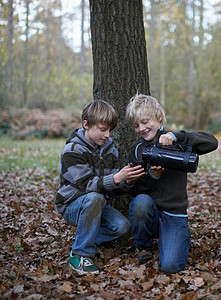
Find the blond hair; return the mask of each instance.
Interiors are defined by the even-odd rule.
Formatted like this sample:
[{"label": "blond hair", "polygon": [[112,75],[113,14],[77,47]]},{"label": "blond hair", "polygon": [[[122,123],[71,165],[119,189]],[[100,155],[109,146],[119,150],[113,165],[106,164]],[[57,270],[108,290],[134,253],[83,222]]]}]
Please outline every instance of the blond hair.
[{"label": "blond hair", "polygon": [[127,121],[133,125],[139,120],[146,118],[149,119],[154,119],[158,120],[162,119],[162,125],[164,121],[165,123],[166,121],[166,117],[163,109],[159,102],[154,98],[154,97],[142,94],[136,94],[135,96],[131,98],[127,106],[126,111],[126,117]]},{"label": "blond hair", "polygon": [[113,107],[108,103],[102,100],[94,100],[87,104],[82,113],[82,124],[84,120],[87,120],[87,125],[90,127],[94,125],[101,124],[103,124],[107,126],[112,130],[116,127],[117,123],[117,116],[115,111]]}]

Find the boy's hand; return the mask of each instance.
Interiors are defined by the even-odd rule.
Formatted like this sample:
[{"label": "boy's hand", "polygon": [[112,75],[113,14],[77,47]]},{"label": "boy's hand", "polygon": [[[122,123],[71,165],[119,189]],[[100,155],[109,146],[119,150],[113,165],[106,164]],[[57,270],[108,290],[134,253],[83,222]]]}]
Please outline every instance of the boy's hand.
[{"label": "boy's hand", "polygon": [[155,177],[159,178],[165,171],[165,168],[164,168],[160,166],[152,166],[150,169],[150,173]]},{"label": "boy's hand", "polygon": [[168,134],[162,134],[159,139],[159,143],[164,146],[174,145],[173,144],[174,138],[171,134],[167,133]]},{"label": "boy's hand", "polygon": [[122,168],[118,173],[114,174],[113,178],[116,185],[123,181],[126,181],[127,184],[130,184],[137,180],[146,174],[144,170],[140,165],[132,167],[128,164],[128,165]]}]

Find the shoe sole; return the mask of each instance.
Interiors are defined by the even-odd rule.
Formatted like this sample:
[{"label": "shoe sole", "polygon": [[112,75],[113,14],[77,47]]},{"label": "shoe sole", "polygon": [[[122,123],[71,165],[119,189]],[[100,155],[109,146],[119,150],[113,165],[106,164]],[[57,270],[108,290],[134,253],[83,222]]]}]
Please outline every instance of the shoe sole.
[{"label": "shoe sole", "polygon": [[69,266],[80,275],[93,274],[99,274],[99,270],[95,271],[91,271],[85,272],[87,271],[80,270],[76,268],[70,263],[69,262]]}]

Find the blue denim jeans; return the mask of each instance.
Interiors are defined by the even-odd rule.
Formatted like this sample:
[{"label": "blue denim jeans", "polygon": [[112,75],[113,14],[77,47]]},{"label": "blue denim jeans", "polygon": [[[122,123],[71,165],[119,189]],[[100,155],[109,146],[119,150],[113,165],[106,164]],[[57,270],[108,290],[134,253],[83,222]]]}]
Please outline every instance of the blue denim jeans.
[{"label": "blue denim jeans", "polygon": [[130,230],[131,226],[129,220],[125,217],[118,211],[106,203],[104,195],[95,192],[91,192],[80,197],[75,200],[68,205],[65,210],[62,216],[70,225],[77,227],[75,234],[75,239],[74,243],[72,247],[72,253],[87,257],[94,257],[96,252],[97,247],[102,243],[110,241],[115,239],[125,234]]},{"label": "blue denim jeans", "polygon": [[151,248],[153,242],[153,238],[159,238],[159,256],[161,267],[165,273],[175,273],[181,271],[186,266],[188,258],[191,238],[189,230],[187,217],[170,216],[158,210],[152,198],[145,194],[140,194],[134,198],[131,202],[129,210],[129,215],[134,235],[134,246],[140,250]]}]

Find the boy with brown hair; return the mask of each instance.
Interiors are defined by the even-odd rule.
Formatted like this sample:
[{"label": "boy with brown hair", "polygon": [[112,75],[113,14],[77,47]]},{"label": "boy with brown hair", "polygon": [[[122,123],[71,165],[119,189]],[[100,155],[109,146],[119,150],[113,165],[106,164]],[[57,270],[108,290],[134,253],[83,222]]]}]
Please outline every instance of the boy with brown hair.
[{"label": "boy with brown hair", "polygon": [[96,251],[98,245],[115,239],[127,233],[131,228],[129,220],[109,204],[112,197],[120,196],[131,188],[129,184],[144,175],[144,171],[140,170],[139,166],[132,168],[128,165],[119,170],[118,165],[118,152],[114,145],[110,135],[117,123],[117,117],[115,111],[111,105],[102,100],[97,100],[89,103],[84,109],[82,113],[82,128],[75,130],[68,139],[62,152],[59,165],[60,179],[59,189],[56,196],[55,203],[56,209],[69,224],[76,227],[75,240],[69,258],[69,263],[72,268],[80,274],[93,273],[98,273],[98,269],[94,264],[92,260],[94,258]]},{"label": "boy with brown hair", "polygon": [[[153,238],[159,238],[159,257],[162,270],[168,273],[175,273],[181,271],[186,265],[189,253],[190,243],[190,234],[188,226],[188,220],[187,209],[188,205],[187,190],[187,173],[176,170],[166,169],[160,166],[152,166],[148,165],[148,170],[146,175],[135,183],[130,193],[134,198],[131,202],[129,210],[129,215],[134,235],[134,243],[137,250],[136,255],[141,263],[145,263],[152,257],[151,248],[153,242]],[[134,127],[135,131],[140,137],[130,148],[129,161],[137,163],[142,160],[142,152],[144,147],[151,148],[157,141],[164,146],[172,146],[174,141],[185,144],[191,145],[193,152],[201,155],[215,150],[218,146],[218,142],[214,136],[206,132],[167,131],[162,127],[166,120],[164,111],[158,101],[153,97],[145,95],[137,95],[130,99],[126,112],[126,117],[129,123]]]}]

